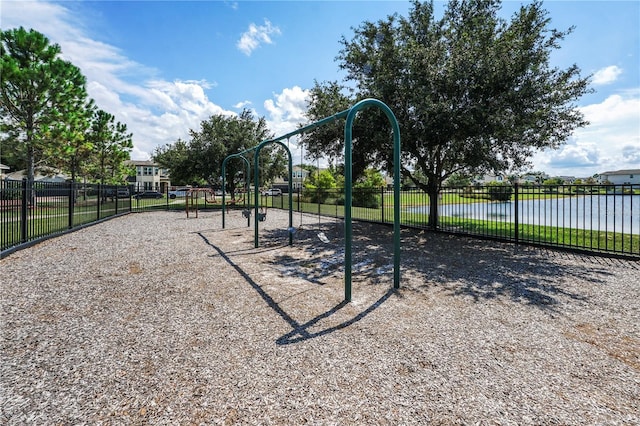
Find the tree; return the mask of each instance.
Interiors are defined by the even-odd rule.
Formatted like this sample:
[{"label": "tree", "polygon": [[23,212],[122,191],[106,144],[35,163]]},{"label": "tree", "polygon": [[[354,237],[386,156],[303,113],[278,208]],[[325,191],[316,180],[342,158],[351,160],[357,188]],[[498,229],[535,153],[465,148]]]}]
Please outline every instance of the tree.
[{"label": "tree", "polygon": [[[342,49],[337,57],[341,68],[347,72],[346,81],[355,83],[355,98],[374,97],[386,103],[398,118],[402,137],[403,161],[401,165],[392,165],[389,124],[383,114],[362,114],[361,120],[366,130],[359,133],[354,129],[354,158],[358,149],[367,149],[361,156],[390,170],[401,166],[401,174],[429,194],[430,202],[430,227],[437,227],[438,194],[444,181],[454,173],[473,175],[487,173],[497,174],[526,167],[535,150],[561,146],[576,128],[588,124],[573,102],[588,91],[588,78],[582,78],[576,64],[562,70],[550,65],[550,55],[574,28],[563,31],[549,28],[550,18],[538,0],[522,6],[508,21],[497,16],[502,2],[496,0],[451,0],[442,18],[435,18],[433,2],[414,2],[407,18],[393,15],[376,23],[366,22],[356,29],[353,40],[341,39]],[[308,119],[315,120],[336,112],[322,110],[323,105],[333,105],[324,98],[341,91],[330,85],[315,84]],[[332,140],[314,140],[317,149],[327,153],[334,153]],[[417,172],[421,172],[426,181],[417,178]]]},{"label": "tree", "polygon": [[354,187],[352,202],[354,206],[369,208],[380,208],[380,190],[386,184],[380,172],[372,168],[368,168],[364,172],[355,182]]},{"label": "tree", "polygon": [[123,163],[130,158],[130,152],[133,147],[132,134],[127,133],[127,125],[116,121],[114,116],[102,110],[96,110],[93,115],[90,128],[87,135],[87,140],[92,144],[94,161],[93,162],[93,176],[102,184],[108,183],[117,184],[123,184],[130,172]]},{"label": "tree", "polygon": [[309,174],[304,184],[305,190],[306,193],[310,194],[309,201],[313,203],[324,203],[330,194],[331,190],[335,190],[336,186],[336,180],[330,170],[322,170],[316,169],[314,172]]},{"label": "tree", "polygon": [[467,175],[460,173],[452,173],[446,180],[444,183],[446,186],[459,188],[466,187],[471,185],[471,177]]},{"label": "tree", "polygon": [[510,200],[513,192],[513,188],[510,184],[501,182],[490,182],[487,186],[488,195],[490,200],[495,201],[499,201],[504,202]]},{"label": "tree", "polygon": [[[306,158],[314,161],[323,157],[328,157],[331,164],[334,159],[342,158],[344,147],[344,123],[336,121],[317,128],[301,136],[300,142],[305,148],[307,152]],[[356,102],[352,98],[344,94],[344,88],[335,82],[329,82],[315,83],[310,92],[307,110],[305,114],[309,121],[317,121],[321,119],[347,109]],[[367,166],[376,159],[372,156],[375,152],[368,149],[369,139],[356,136],[353,140],[353,152],[352,163],[354,180],[363,174]],[[353,135],[360,135],[367,134],[367,122],[359,119],[354,122]]]},{"label": "tree", "polygon": [[0,32],[0,106],[1,122],[0,135],[4,135],[9,140],[9,144],[19,152],[13,159],[25,163],[29,185],[33,182],[36,164],[47,160],[46,154],[61,153],[60,142],[67,136],[75,140],[83,132],[86,101],[85,78],[76,66],[60,58],[61,48],[56,44],[51,45],[45,36],[32,29],[28,31],[22,27]]},{"label": "tree", "polygon": [[57,122],[55,126],[54,137],[55,142],[46,151],[50,164],[70,174],[72,181],[76,181],[77,177],[80,173],[85,174],[88,170],[89,165],[93,152],[93,145],[87,136],[93,111],[93,100],[83,103],[81,99],[77,99],[75,105],[73,105],[66,120]]},{"label": "tree", "polygon": [[[154,161],[171,170],[172,177],[182,183],[206,183],[213,187],[218,187],[221,175],[221,165],[224,158],[231,154],[243,151],[256,146],[261,142],[273,137],[267,129],[266,120],[262,117],[256,120],[250,110],[245,110],[238,116],[229,116],[219,115],[211,116],[208,121],[203,121],[199,131],[190,130],[191,139],[187,141],[180,140],[156,149],[153,155]],[[260,160],[261,178],[265,183],[284,172],[284,158],[281,153],[276,153],[272,147],[265,147],[261,152]],[[227,162],[225,179],[228,184],[226,190],[233,194],[237,186],[244,177],[246,163],[238,158]],[[247,156],[253,171],[253,153]]]}]

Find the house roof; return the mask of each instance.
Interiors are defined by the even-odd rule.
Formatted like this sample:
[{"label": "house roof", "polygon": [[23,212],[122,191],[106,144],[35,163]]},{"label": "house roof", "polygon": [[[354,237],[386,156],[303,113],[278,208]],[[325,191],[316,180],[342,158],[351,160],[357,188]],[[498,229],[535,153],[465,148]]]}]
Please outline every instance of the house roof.
[{"label": "house roof", "polygon": [[601,173],[600,175],[619,175],[636,174],[640,174],[640,169],[624,169],[626,170],[609,171]]},{"label": "house roof", "polygon": [[0,170],[9,170],[10,168],[10,167],[0,163]]},{"label": "house roof", "polygon": [[[54,169],[48,169],[41,171],[37,170],[34,175],[34,180],[44,182],[64,182],[70,179],[70,177]],[[26,170],[21,170],[6,174],[5,177],[6,180],[14,180],[19,181],[24,179],[27,175]]]},{"label": "house roof", "polygon": [[124,162],[127,164],[138,166],[154,166],[158,167],[160,166],[156,163],[152,161],[148,160],[128,160]]}]

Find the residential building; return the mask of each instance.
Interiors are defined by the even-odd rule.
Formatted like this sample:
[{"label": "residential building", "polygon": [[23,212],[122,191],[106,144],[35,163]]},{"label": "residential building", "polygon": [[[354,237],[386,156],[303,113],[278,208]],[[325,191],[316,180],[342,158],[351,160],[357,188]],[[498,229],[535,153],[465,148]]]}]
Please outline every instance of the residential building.
[{"label": "residential building", "polygon": [[5,173],[9,171],[10,169],[9,167],[5,165],[0,163],[0,180],[5,178]]},{"label": "residential building", "polygon": [[[294,165],[292,168],[292,192],[299,192],[303,188],[305,180],[307,179],[309,172],[305,169]],[[281,189],[285,192],[288,191],[288,176],[287,175],[275,178],[272,187]]]},{"label": "residential building", "polygon": [[505,183],[509,181],[505,175],[498,175],[486,174],[484,175],[478,176],[474,179],[474,183],[482,184],[483,185],[488,184],[492,182],[494,182]]},{"label": "residential building", "polygon": [[640,185],[640,169],[628,169],[624,170],[610,171],[600,173],[598,179],[600,183],[609,182],[613,184],[629,184]]},{"label": "residential building", "polygon": [[[34,173],[34,181],[41,182],[58,182],[56,183],[66,182],[70,180],[69,176],[61,172],[57,169],[48,167],[41,167],[36,169]],[[8,180],[20,181],[27,178],[27,171],[28,170],[25,169],[5,174],[4,174],[2,178]]]},{"label": "residential building", "polygon": [[570,185],[574,184],[576,180],[576,177],[574,176],[557,176],[557,178],[561,179],[563,183],[563,184]]},{"label": "residential building", "polygon": [[152,161],[140,160],[129,160],[124,164],[135,167],[135,175],[127,177],[128,182],[133,188],[134,193],[145,191],[156,191],[164,193],[167,191],[170,186],[170,180],[169,171]]},{"label": "residential building", "polygon": [[546,180],[550,178],[550,176],[543,172],[526,173],[518,177],[518,184],[542,184]]}]

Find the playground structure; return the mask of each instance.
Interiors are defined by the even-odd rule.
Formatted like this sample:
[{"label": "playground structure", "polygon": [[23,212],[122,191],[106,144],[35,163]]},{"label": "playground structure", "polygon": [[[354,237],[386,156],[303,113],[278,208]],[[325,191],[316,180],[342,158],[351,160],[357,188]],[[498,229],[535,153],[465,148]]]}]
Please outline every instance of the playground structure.
[{"label": "playground structure", "polygon": [[[194,212],[197,219],[198,217],[199,203],[199,199],[203,198],[205,207],[209,204],[216,204],[218,203],[215,192],[209,188],[190,188],[185,191],[185,211],[188,219],[189,218],[190,210]],[[240,198],[234,198],[225,202],[224,205],[225,209],[231,206],[244,203],[244,197]],[[204,193],[204,197],[200,196]]]},{"label": "playground structure", "polygon": [[[398,122],[390,108],[379,100],[370,98],[359,101],[350,108],[284,135],[268,140],[263,141],[254,147],[226,157],[222,164],[222,184],[225,189],[225,166],[229,159],[238,157],[243,159],[249,170],[250,162],[244,155],[253,151],[254,159],[254,246],[259,248],[259,166],[258,161],[260,152],[266,145],[277,144],[283,147],[288,155],[288,169],[289,245],[292,245],[293,229],[292,182],[292,158],[290,150],[281,140],[287,140],[291,137],[330,123],[342,118],[346,118],[344,131],[345,191],[345,213],[344,217],[345,237],[344,257],[345,285],[345,301],[350,302],[352,298],[352,249],[353,245],[352,224],[352,133],[353,121],[360,110],[370,107],[377,107],[385,113],[392,127],[394,143],[393,155],[394,169],[393,177],[394,183],[394,238],[394,288],[400,288],[400,163],[400,135]],[[225,209],[223,209],[222,218],[222,228],[225,228]],[[223,189],[222,201],[224,205],[225,197]],[[251,214],[247,214],[248,222]]]},{"label": "playground structure", "polygon": [[[200,193],[204,194],[204,199],[205,205],[209,203],[213,204],[216,203],[216,199],[215,192],[209,188],[199,188],[190,188],[186,191],[185,196],[185,211],[188,219],[189,218],[190,208],[195,212],[195,217],[198,218],[198,200],[200,197]],[[208,198],[208,194],[212,198],[210,199]]]}]

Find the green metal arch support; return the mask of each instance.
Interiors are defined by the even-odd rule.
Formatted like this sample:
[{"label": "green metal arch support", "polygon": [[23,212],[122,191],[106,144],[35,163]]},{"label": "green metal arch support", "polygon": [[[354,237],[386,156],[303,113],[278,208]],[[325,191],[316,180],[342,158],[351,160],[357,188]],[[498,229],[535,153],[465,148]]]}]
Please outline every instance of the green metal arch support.
[{"label": "green metal arch support", "polygon": [[225,202],[226,184],[225,186],[226,167],[227,161],[233,158],[242,158],[246,164],[247,169],[245,178],[247,182],[249,182],[250,176],[250,170],[251,168],[249,160],[240,153],[236,153],[228,156],[223,160],[222,167],[222,228],[225,229],[225,214],[226,206]]},{"label": "green metal arch support", "polygon": [[378,107],[384,112],[392,125],[394,140],[394,150],[393,154],[394,168],[394,288],[400,288],[400,163],[400,155],[401,151],[399,125],[395,116],[389,107],[379,100],[368,98],[360,101],[350,108],[347,114],[344,132],[345,144],[345,267],[345,301],[351,302],[352,256],[352,143],[352,132],[353,122],[359,110],[369,107]]},{"label": "green metal arch support", "polygon": [[258,216],[259,202],[259,155],[262,148],[267,145],[274,144],[278,144],[284,148],[288,155],[288,187],[289,221],[289,245],[292,245],[292,241],[293,235],[292,231],[293,225],[293,220],[292,185],[292,156],[289,148],[279,140],[275,139],[276,140],[265,140],[255,147],[254,160],[254,213],[254,244],[255,248],[259,247],[259,220]]},{"label": "green metal arch support", "polygon": [[[399,126],[396,117],[386,104],[376,99],[368,98],[358,102],[348,109],[273,139],[264,141],[257,146],[233,155],[238,156],[256,149],[254,156],[255,206],[254,218],[255,222],[255,247],[259,247],[258,236],[258,187],[259,183],[258,176],[259,171],[257,161],[259,151],[264,146],[271,143],[278,143],[287,150],[289,157],[289,226],[292,227],[292,199],[291,194],[292,172],[292,162],[290,150],[281,141],[329,123],[341,118],[346,118],[344,134],[345,140],[345,265],[345,301],[350,302],[352,298],[352,196],[352,126],[357,113],[361,110],[370,107],[378,107],[385,113],[392,126],[394,141],[393,161],[394,165],[394,288],[400,288],[400,158],[401,150]],[[223,229],[224,227],[224,209],[223,211]],[[292,237],[290,232],[290,245]]]}]

